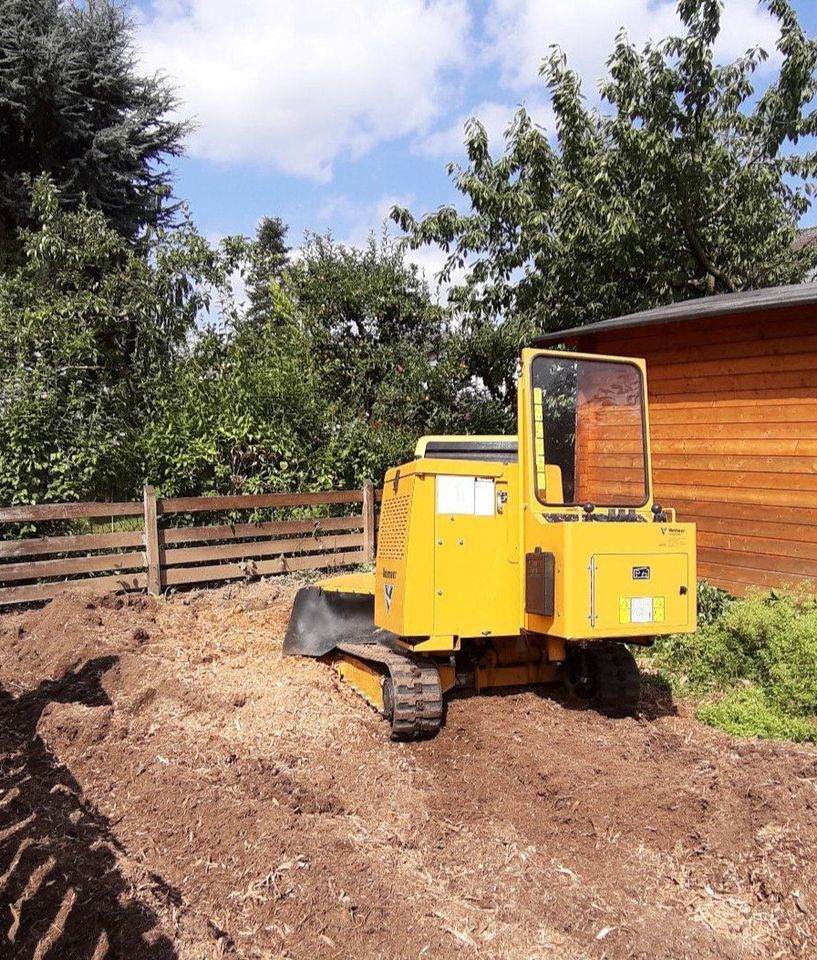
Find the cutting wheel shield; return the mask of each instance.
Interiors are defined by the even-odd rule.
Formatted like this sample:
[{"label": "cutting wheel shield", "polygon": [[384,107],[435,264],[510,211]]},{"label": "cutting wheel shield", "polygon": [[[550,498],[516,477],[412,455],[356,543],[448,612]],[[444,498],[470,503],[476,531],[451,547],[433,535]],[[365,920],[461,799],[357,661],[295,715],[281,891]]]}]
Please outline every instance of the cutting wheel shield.
[{"label": "cutting wheel shield", "polygon": [[283,644],[283,654],[319,657],[326,655],[343,642],[366,644],[375,642],[385,633],[374,625],[374,597],[370,594],[334,591],[315,586],[300,588],[296,596]]},{"label": "cutting wheel shield", "polygon": [[407,741],[428,738],[437,733],[441,726],[443,717],[443,696],[439,672],[434,662],[428,658],[410,656],[396,651],[381,643],[339,643],[337,648],[341,655],[345,653],[360,660],[384,666],[389,674],[384,677],[383,702],[384,714],[391,724],[391,735],[394,740]]}]

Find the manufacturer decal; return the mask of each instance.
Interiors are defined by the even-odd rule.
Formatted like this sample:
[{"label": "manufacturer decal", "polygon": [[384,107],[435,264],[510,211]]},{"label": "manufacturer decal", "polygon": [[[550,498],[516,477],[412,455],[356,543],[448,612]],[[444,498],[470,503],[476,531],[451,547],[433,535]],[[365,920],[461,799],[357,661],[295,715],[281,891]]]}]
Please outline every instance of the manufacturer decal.
[{"label": "manufacturer decal", "polygon": [[393,597],[394,589],[394,584],[384,584],[384,596],[386,608],[387,613],[390,613],[391,605]]},{"label": "manufacturer decal", "polygon": [[632,568],[632,579],[642,581],[650,579],[651,571],[649,566],[637,566]]}]

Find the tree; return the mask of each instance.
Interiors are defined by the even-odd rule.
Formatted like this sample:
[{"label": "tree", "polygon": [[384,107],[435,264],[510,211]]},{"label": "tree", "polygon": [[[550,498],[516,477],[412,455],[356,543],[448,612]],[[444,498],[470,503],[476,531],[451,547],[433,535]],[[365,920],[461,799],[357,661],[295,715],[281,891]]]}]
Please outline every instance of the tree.
[{"label": "tree", "polygon": [[209,307],[213,291],[228,287],[231,272],[243,253],[242,244],[231,240],[215,251],[186,223],[179,230],[153,232],[145,252],[138,252],[106,223],[103,215],[82,205],[74,212],[65,211],[55,186],[42,177],[33,187],[32,228],[21,230],[21,264],[0,277],[0,504],[128,497],[138,494],[142,476],[142,438],[144,423],[152,417],[153,385],[170,379],[198,315]]},{"label": "tree", "polygon": [[621,32],[608,62],[609,76],[600,86],[604,110],[586,107],[578,78],[559,49],[553,49],[540,68],[552,101],[556,132],[555,143],[520,109],[507,129],[505,153],[493,159],[484,127],[475,119],[466,126],[467,167],[448,165],[456,186],[471,205],[463,215],[450,205],[417,221],[407,210],[396,208],[391,214],[407,233],[410,246],[438,243],[448,255],[441,279],[450,280],[455,269],[467,267],[466,279],[450,296],[470,337],[473,370],[497,401],[513,397],[517,349],[537,332],[583,324],[695,296],[800,281],[809,274],[815,259],[814,247],[797,254],[791,250],[798,220],[809,207],[814,192],[817,157],[813,151],[795,152],[802,138],[817,133],[817,115],[811,105],[817,91],[817,42],[807,39],[788,0],[766,0],[781,28],[779,76],[757,97],[751,78],[767,54],[756,47],[728,66],[716,65],[713,53],[722,11],[721,0],[679,0],[678,12],[686,33],[637,50]]},{"label": "tree", "polygon": [[255,241],[251,249],[247,281],[248,303],[248,317],[258,324],[275,312],[276,288],[280,283],[283,271],[287,263],[289,248],[286,244],[287,225],[280,218],[267,216],[262,218],[257,228]]},{"label": "tree", "polygon": [[202,331],[178,359],[171,374],[157,378],[150,390],[152,412],[145,427],[145,473],[167,495],[358,487],[365,478],[381,478],[387,468],[410,457],[420,434],[452,429],[490,430],[505,425],[504,411],[490,410],[469,384],[470,374],[459,352],[459,342],[419,275],[393,243],[371,240],[364,250],[347,247],[327,237],[311,236],[297,259],[283,269],[263,313],[248,311],[225,329]]},{"label": "tree", "polygon": [[414,265],[406,262],[404,251],[385,237],[379,242],[372,236],[363,250],[336,243],[331,237],[311,236],[302,249],[300,258],[288,268],[283,285],[298,323],[307,334],[319,374],[317,386],[326,409],[328,471],[337,483],[357,485],[364,477],[381,477],[387,468],[410,456],[419,435],[464,427],[478,433],[485,425],[478,396],[469,387],[470,373],[459,351],[459,342],[444,310],[433,302],[427,286]]},{"label": "tree", "polygon": [[59,186],[63,202],[76,210],[84,197],[89,208],[99,210],[122,236],[133,239],[144,227],[166,224],[176,208],[169,202],[171,175],[165,160],[178,155],[189,124],[171,118],[178,103],[172,88],[161,76],[140,76],[129,22],[123,8],[111,0],[90,0],[86,3],[51,0],[5,0],[0,6],[0,254],[14,242],[16,228],[29,223],[31,182],[44,172]]}]

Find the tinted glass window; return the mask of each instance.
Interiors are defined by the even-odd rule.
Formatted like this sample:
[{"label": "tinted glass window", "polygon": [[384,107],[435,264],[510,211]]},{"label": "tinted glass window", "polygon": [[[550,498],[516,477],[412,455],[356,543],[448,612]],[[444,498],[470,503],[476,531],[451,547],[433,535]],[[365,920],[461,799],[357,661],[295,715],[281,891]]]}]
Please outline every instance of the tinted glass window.
[{"label": "tinted glass window", "polygon": [[543,356],[534,358],[531,369],[533,393],[534,446],[537,494],[543,503],[575,505],[589,503],[605,506],[641,506],[647,501],[647,476],[644,422],[643,386],[640,370],[631,363],[574,359]]}]

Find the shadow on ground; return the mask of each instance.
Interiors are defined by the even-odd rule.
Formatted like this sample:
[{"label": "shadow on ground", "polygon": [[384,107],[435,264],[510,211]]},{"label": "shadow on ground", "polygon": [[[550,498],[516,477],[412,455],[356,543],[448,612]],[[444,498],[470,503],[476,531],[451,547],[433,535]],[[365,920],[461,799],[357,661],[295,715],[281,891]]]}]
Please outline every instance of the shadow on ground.
[{"label": "shadow on ground", "polygon": [[678,715],[678,710],[674,700],[671,687],[668,681],[661,675],[641,672],[641,690],[639,708],[640,713],[646,720],[653,720],[663,717]]},{"label": "shadow on ground", "polygon": [[[447,694],[445,700],[469,699],[473,697],[490,697],[494,698],[515,697],[527,691],[532,691],[542,698],[550,700],[568,710],[586,711],[594,709],[592,703],[570,695],[561,683],[526,685],[492,688],[477,691],[473,688],[456,688]],[[651,674],[642,674],[641,692],[638,709],[638,717],[647,720],[655,720],[661,717],[678,716],[678,710],[673,698],[670,684],[662,677]]]},{"label": "shadow on ground", "polygon": [[[118,856],[121,850],[107,819],[83,799],[82,789],[68,768],[57,760],[37,732],[39,719],[49,703],[78,703],[93,708],[111,703],[101,684],[102,675],[117,662],[116,656],[91,660],[80,671],[67,673],[58,681],[44,681],[36,688],[15,697],[0,687],[0,912],[0,956],[44,960],[136,958],[147,960],[170,960],[177,956],[171,940],[157,932],[158,918],[154,910],[134,893],[133,884],[120,872]],[[144,885],[150,895],[172,904],[180,904],[180,894],[157,877],[147,875]]]}]

